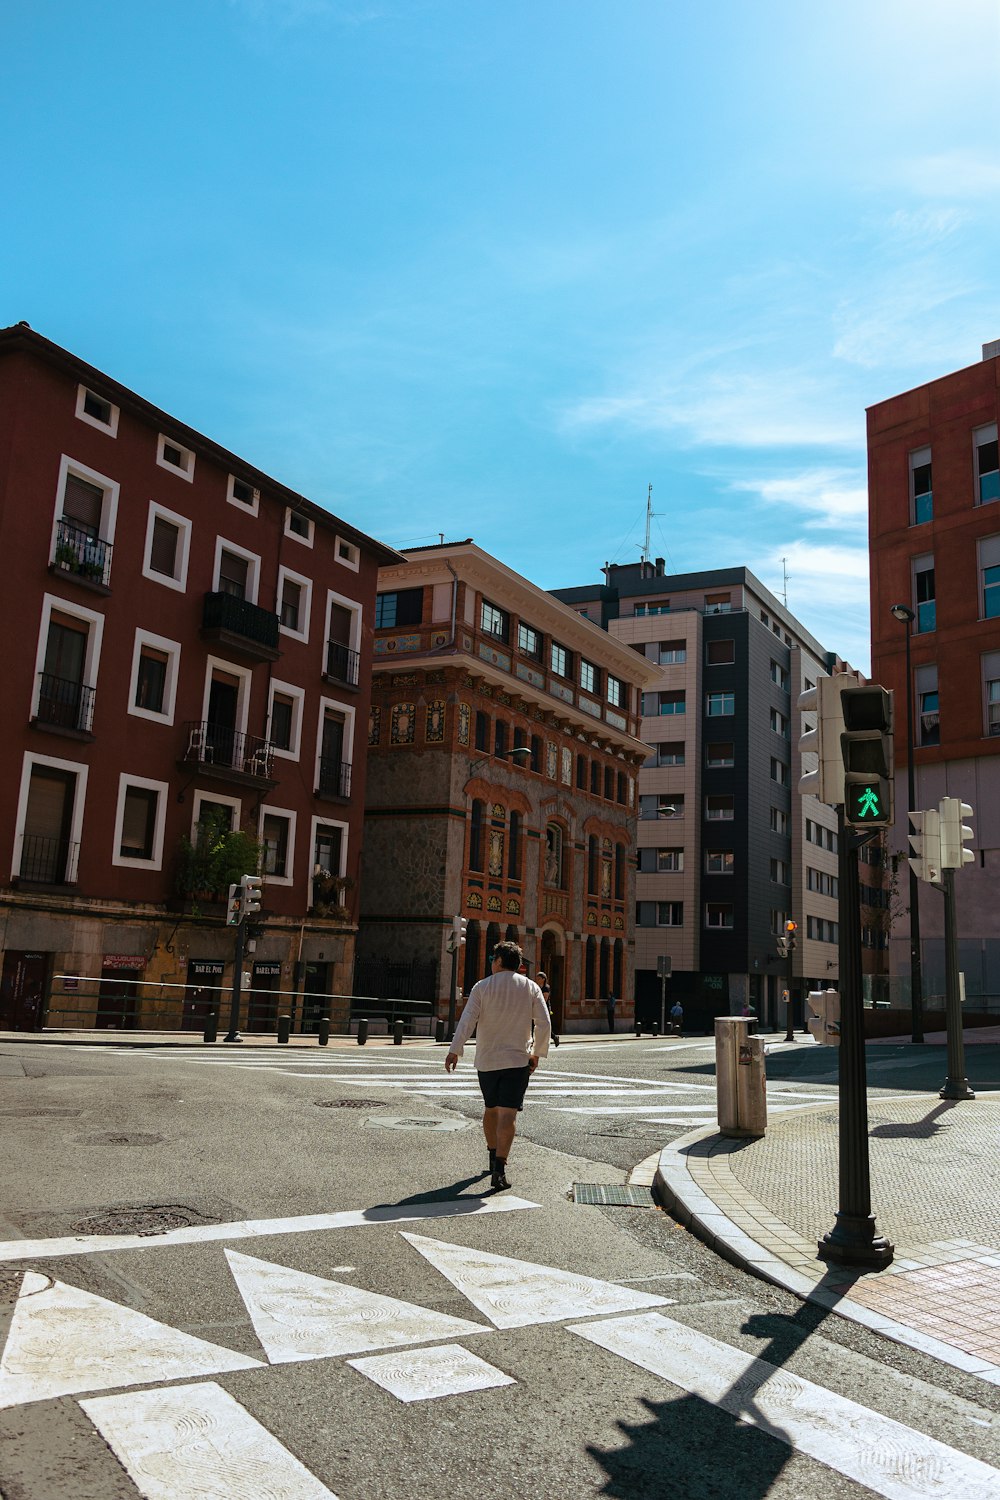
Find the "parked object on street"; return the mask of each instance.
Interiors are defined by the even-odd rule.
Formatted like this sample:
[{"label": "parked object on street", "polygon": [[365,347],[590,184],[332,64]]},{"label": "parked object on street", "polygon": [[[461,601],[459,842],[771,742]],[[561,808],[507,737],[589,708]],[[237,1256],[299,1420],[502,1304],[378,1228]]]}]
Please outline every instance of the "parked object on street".
[{"label": "parked object on street", "polygon": [[764,1038],[750,1035],[749,1022],[742,1017],[720,1016],[715,1019],[717,1105],[719,1130],[723,1135],[741,1137],[760,1137],[765,1134],[767,1121]]}]

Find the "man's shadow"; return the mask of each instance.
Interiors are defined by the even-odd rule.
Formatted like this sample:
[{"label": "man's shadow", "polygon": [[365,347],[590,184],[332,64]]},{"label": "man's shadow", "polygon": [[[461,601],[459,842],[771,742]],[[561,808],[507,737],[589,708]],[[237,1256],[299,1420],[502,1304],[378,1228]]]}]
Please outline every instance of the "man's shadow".
[{"label": "man's shadow", "polygon": [[421,1205],[446,1204],[452,1205],[456,1214],[475,1212],[493,1193],[462,1195],[464,1191],[491,1174],[488,1168],[475,1175],[459,1180],[450,1185],[440,1187],[406,1197],[393,1204],[377,1205],[365,1210],[364,1219],[385,1220],[395,1217],[409,1217],[404,1211]]}]

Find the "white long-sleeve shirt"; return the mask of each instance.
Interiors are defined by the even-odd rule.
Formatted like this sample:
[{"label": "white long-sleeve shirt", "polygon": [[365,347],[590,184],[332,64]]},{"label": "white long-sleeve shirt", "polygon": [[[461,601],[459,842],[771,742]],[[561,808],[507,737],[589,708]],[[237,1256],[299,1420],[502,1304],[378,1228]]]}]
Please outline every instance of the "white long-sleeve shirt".
[{"label": "white long-sleeve shirt", "polygon": [[[477,1033],[475,1067],[479,1071],[491,1071],[525,1066],[529,1055],[544,1056],[548,1054],[551,1031],[550,1017],[540,987],[527,976],[511,970],[499,970],[474,985],[455,1032],[449,1051],[460,1056],[475,1027]],[[535,1026],[533,1044],[531,1030],[532,1020]]]}]

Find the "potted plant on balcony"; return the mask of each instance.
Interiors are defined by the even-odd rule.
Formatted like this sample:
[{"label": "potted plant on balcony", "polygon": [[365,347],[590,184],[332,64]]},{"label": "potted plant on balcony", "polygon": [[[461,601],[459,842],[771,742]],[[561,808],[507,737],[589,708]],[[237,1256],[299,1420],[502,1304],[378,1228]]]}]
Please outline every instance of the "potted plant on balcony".
[{"label": "potted plant on balcony", "polygon": [[354,882],[351,876],[334,876],[318,867],[312,879],[313,903],[309,910],[309,915],[335,921],[345,922],[350,920],[350,910],[344,900],[345,893],[353,888]]},{"label": "potted plant on balcony", "polygon": [[175,891],[183,907],[193,914],[217,914],[219,908],[224,915],[229,884],[238,884],[244,874],[255,873],[260,869],[262,846],[253,833],[230,829],[225,812],[211,811],[199,823],[193,840],[182,834],[175,869]]}]

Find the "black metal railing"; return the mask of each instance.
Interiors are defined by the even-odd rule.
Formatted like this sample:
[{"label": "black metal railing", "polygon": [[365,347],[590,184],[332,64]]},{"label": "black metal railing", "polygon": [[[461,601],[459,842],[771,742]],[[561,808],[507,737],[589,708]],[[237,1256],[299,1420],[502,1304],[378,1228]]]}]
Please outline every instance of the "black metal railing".
[{"label": "black metal railing", "polygon": [[208,630],[223,630],[242,637],[256,645],[277,651],[279,636],[279,617],[274,611],[269,611],[225,591],[207,593],[204,600],[202,628]]},{"label": "black metal railing", "polygon": [[60,518],[57,523],[54,567],[103,586],[108,586],[110,576],[113,546],[66,518]]},{"label": "black metal railing", "polygon": [[47,884],[71,884],[76,882],[79,851],[79,843],[60,838],[25,833],[23,837],[18,872],[19,880]]},{"label": "black metal railing", "polygon": [[40,723],[89,733],[92,727],[95,690],[75,680],[60,678],[42,671],[39,675],[39,692],[36,717]]},{"label": "black metal railing", "polygon": [[185,738],[184,761],[224,769],[229,769],[264,779],[271,778],[273,747],[268,741],[210,721],[187,721],[184,726]]},{"label": "black metal railing", "polygon": [[350,686],[357,686],[359,679],[359,653],[338,642],[330,640],[327,645],[326,675]]},{"label": "black metal railing", "polygon": [[351,777],[351,763],[342,761],[338,758],[321,757],[319,767],[319,779],[318,792],[322,795],[345,798],[350,797]]}]

